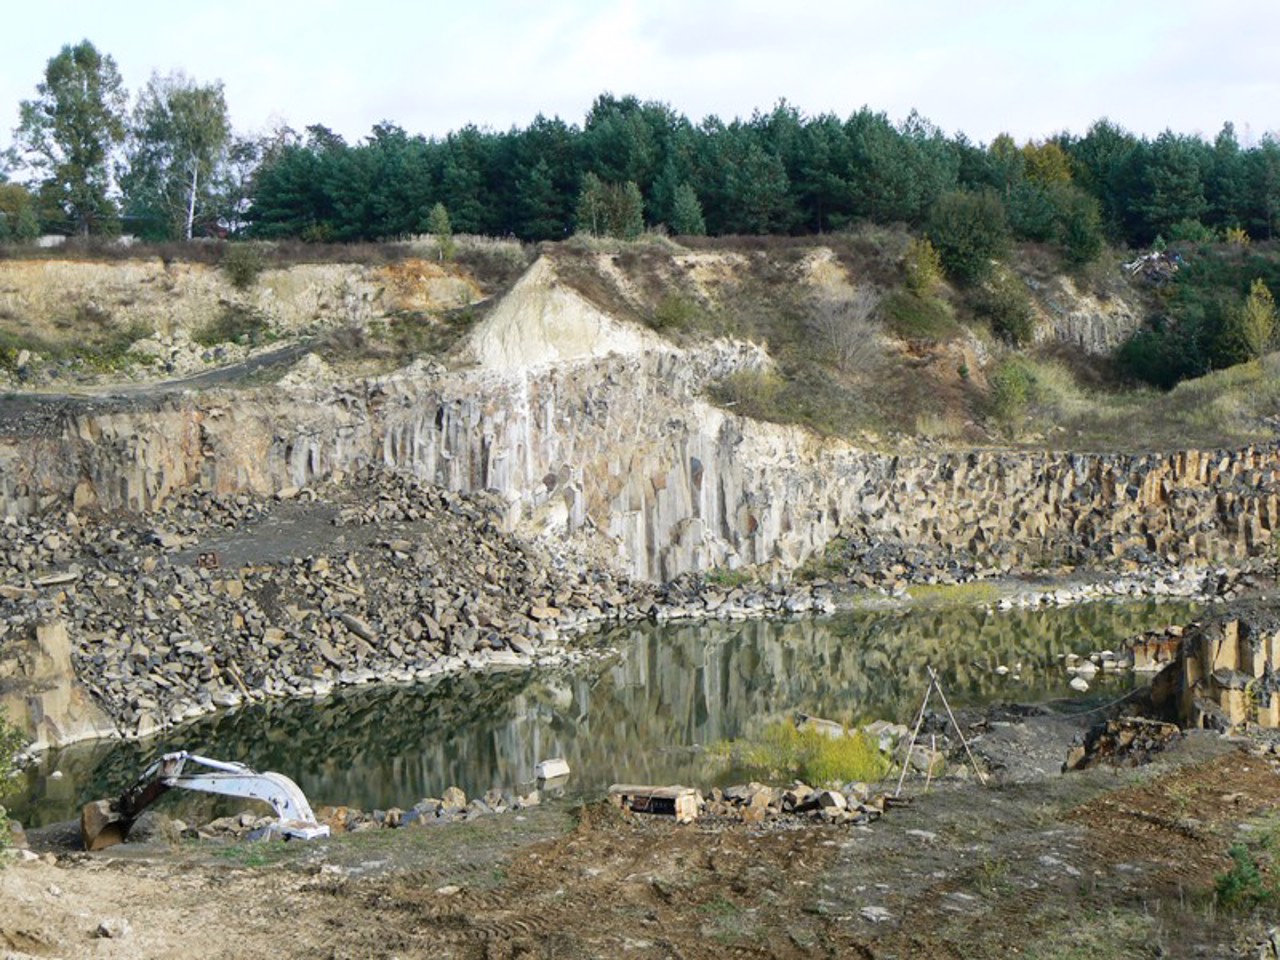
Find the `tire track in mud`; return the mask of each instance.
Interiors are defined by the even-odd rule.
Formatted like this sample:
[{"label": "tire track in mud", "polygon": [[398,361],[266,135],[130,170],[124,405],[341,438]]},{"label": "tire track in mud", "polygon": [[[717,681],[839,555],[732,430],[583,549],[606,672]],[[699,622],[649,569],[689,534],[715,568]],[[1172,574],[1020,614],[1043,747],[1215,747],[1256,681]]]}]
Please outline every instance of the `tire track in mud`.
[{"label": "tire track in mud", "polygon": [[395,927],[429,931],[437,949],[468,957],[545,956],[590,957],[626,954],[631,957],[738,958],[749,960],[827,955],[828,942],[816,953],[784,935],[789,917],[799,914],[810,888],[793,882],[800,875],[821,871],[834,854],[823,831],[779,831],[753,834],[739,826],[708,824],[681,826],[658,820],[616,818],[606,812],[602,829],[589,814],[575,831],[561,838],[529,846],[506,863],[502,881],[493,887],[469,887],[458,870],[447,871],[453,890],[441,891],[442,873],[428,870],[394,880],[371,892],[367,902]]}]

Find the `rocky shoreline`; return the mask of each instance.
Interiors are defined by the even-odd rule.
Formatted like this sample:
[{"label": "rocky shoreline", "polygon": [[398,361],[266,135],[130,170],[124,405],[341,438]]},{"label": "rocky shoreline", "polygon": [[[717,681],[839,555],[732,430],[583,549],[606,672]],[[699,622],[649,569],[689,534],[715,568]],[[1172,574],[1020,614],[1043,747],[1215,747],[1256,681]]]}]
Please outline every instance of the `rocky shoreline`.
[{"label": "rocky shoreline", "polygon": [[[337,687],[379,682],[408,683],[455,671],[553,665],[584,656],[574,639],[602,624],[709,616],[738,618],[833,611],[833,591],[829,586],[805,585],[718,589],[691,577],[662,587],[631,581],[567,553],[560,555],[501,531],[496,498],[453,494],[401,474],[373,469],[315,490],[285,491],[272,498],[217,497],[195,490],[152,515],[61,515],[0,523],[0,651],[18,653],[40,631],[66,634],[73,674],[102,712],[100,727],[79,734],[137,739],[214,711],[268,698],[324,696]],[[37,739],[35,750],[55,744]]]},{"label": "rocky shoreline", "polygon": [[[870,604],[911,602],[913,587],[972,582],[981,578],[880,549],[892,562],[863,565],[856,576],[802,577],[762,585],[735,571],[683,576],[663,585],[634,581],[551,541],[533,543],[503,531],[499,497],[451,493],[404,473],[368,468],[313,489],[287,489],[272,497],[218,496],[194,489],[151,515],[68,512],[0,523],[0,652],[20,669],[9,689],[22,688],[21,665],[39,658],[40,635],[62,634],[75,680],[97,710],[73,732],[52,716],[36,731],[31,752],[88,737],[142,738],[215,711],[271,698],[321,697],[344,685],[420,682],[450,672],[560,665],[590,655],[589,632],[610,623],[829,614],[858,595]],[[1138,597],[1211,598],[1233,596],[1242,582],[1240,570],[1168,567],[1056,582],[1013,582],[975,594],[979,602],[1002,608]]]}]

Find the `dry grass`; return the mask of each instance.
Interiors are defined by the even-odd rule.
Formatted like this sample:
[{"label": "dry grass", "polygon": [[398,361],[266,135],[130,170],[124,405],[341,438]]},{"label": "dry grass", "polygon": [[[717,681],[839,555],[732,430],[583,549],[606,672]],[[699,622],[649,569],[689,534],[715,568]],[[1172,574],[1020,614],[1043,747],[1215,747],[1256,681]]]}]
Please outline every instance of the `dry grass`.
[{"label": "dry grass", "polygon": [[1034,384],[1026,432],[1041,437],[1050,446],[1075,449],[1159,450],[1229,446],[1273,438],[1280,427],[1280,352],[1183,383],[1166,393],[1150,388],[1100,390],[1081,379],[1059,360],[1029,358],[1025,362]]}]

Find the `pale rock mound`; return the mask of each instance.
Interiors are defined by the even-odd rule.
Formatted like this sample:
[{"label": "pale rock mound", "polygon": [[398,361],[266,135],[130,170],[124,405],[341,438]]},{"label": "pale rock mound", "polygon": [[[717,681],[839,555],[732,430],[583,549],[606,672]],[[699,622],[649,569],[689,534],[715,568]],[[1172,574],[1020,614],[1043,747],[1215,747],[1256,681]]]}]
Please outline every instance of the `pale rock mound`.
[{"label": "pale rock mound", "polygon": [[829,247],[819,247],[807,255],[800,264],[799,269],[802,280],[817,294],[835,299],[846,299],[854,295],[855,287],[848,273],[834,252]]},{"label": "pale rock mound", "polygon": [[569,360],[587,360],[614,354],[635,354],[657,349],[673,349],[663,339],[648,330],[612,318],[558,279],[553,265],[544,257],[536,261],[489,317],[474,330],[471,343],[477,359],[483,367],[495,370],[527,369]]},{"label": "pale rock mound", "polygon": [[333,370],[320,356],[313,352],[308,352],[280,379],[279,386],[289,388],[314,386],[330,383],[335,379]]}]

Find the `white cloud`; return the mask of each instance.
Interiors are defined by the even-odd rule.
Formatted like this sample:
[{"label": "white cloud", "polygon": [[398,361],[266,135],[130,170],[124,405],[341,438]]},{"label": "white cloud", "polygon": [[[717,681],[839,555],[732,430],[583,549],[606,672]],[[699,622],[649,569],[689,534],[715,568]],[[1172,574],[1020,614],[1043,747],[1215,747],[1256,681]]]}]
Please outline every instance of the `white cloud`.
[{"label": "white cloud", "polygon": [[1268,48],[1280,25],[1280,9],[1267,0],[1225,0],[1217,5],[1171,0],[1155,6],[1081,0],[1075,3],[915,0],[909,2],[778,0],[548,0],[541,4],[500,0],[410,5],[390,0],[228,0],[198,8],[151,0],[109,5],[95,0],[61,0],[57,19],[30,5],[7,13],[6,33],[23,38],[0,61],[0,146],[17,120],[17,100],[32,96],[46,61],[63,44],[87,37],[116,58],[131,90],[139,87],[153,70],[183,69],[198,80],[223,79],[236,127],[259,130],[281,116],[297,128],[318,121],[357,141],[378,121],[391,120],[413,133],[440,135],[468,123],[500,129],[526,124],[539,112],[580,124],[594,97],[605,91],[664,101],[696,122],[711,113],[730,120],[785,99],[806,113],[848,115],[865,104],[900,120],[914,107],[947,131],[985,142],[1005,129],[1021,140],[1065,129],[1081,132],[1095,119],[1108,116],[1136,132],[1154,135],[1165,127],[1212,136],[1227,118],[1258,132],[1280,128],[1280,71]]}]

